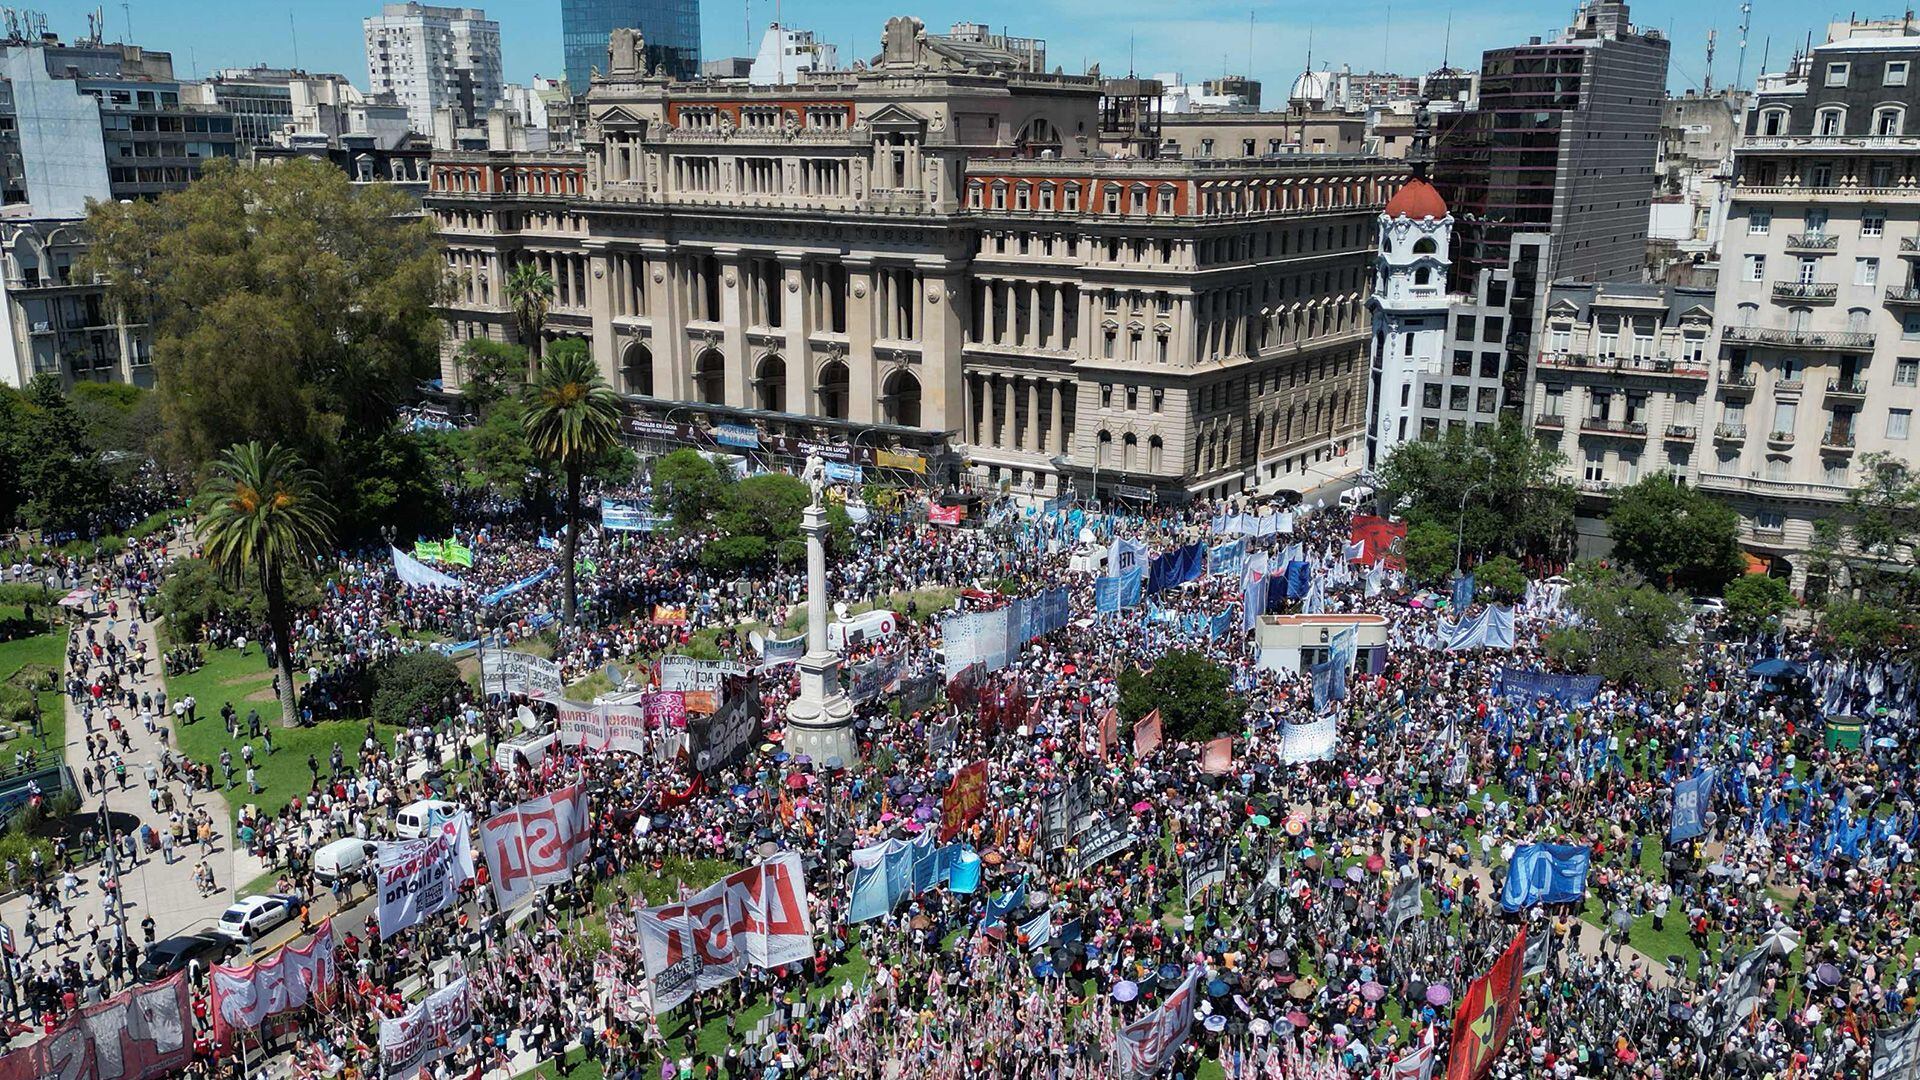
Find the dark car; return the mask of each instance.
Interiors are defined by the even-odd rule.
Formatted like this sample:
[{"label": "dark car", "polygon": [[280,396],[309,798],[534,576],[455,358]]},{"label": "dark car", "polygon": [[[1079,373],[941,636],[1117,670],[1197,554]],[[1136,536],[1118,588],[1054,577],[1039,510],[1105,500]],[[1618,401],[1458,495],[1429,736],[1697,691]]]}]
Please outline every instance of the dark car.
[{"label": "dark car", "polygon": [[157,942],[149,948],[137,971],[140,982],[151,982],[185,969],[194,961],[199,961],[202,974],[212,966],[225,960],[236,951],[237,945],[232,941],[215,933],[200,933],[171,937]]}]

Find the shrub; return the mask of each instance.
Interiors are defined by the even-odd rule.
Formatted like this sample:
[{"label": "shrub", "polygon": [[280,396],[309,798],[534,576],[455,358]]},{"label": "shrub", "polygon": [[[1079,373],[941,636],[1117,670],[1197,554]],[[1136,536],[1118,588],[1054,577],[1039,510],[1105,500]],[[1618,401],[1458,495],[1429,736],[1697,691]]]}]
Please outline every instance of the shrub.
[{"label": "shrub", "polygon": [[371,673],[371,712],[376,722],[405,728],[422,717],[441,718],[443,699],[458,701],[463,685],[456,662],[430,649],[385,659],[375,665]]}]

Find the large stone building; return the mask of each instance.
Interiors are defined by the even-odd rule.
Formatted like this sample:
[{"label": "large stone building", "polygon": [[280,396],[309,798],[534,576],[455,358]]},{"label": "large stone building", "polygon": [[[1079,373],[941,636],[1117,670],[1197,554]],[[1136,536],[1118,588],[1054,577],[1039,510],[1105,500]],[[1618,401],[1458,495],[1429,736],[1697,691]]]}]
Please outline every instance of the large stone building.
[{"label": "large stone building", "polygon": [[1096,490],[1102,497],[1168,497],[1314,486],[1358,461],[1368,320],[1364,311],[1375,218],[1403,175],[1396,164],[1352,156],[1297,154],[1250,160],[1119,160],[1098,156],[1100,78],[1047,72],[1004,44],[929,37],[916,19],[894,18],[873,65],[849,72],[808,72],[782,87],[675,81],[649,72],[638,35],[616,31],[607,70],[588,94],[589,125],[583,154],[452,154],[436,160],[426,207],[439,221],[455,283],[445,377],[457,386],[462,340],[515,336],[503,283],[511,266],[528,260],[550,270],[558,285],[546,334],[583,337],[633,412],[628,430],[664,445],[707,440],[770,454],[818,452],[845,464],[955,468],[1026,493]]},{"label": "large stone building", "polygon": [[1725,496],[1741,510],[1749,549],[1765,558],[1786,560],[1796,589],[1808,584],[1805,553],[1817,522],[1842,510],[1863,457],[1884,452],[1915,463],[1913,417],[1920,404],[1920,276],[1920,77],[1920,36],[1902,19],[1885,23],[1843,24],[1784,73],[1762,77],[1747,119],[1745,139],[1735,148],[1732,192],[1716,301],[1720,363],[1714,377],[1713,456],[1700,464],[1699,487]]}]

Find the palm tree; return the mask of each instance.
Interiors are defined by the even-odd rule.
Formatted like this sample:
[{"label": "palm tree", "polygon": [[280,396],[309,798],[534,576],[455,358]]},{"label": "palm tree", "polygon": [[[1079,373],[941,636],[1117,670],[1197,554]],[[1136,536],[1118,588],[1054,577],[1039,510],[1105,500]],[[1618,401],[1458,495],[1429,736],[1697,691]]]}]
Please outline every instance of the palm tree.
[{"label": "palm tree", "polygon": [[255,441],[233,446],[211,465],[212,474],[195,500],[200,513],[199,531],[205,555],[216,571],[238,587],[250,572],[257,580],[265,596],[270,644],[277,669],[283,726],[291,727],[299,722],[293,675],[290,615],[284,582],[290,569],[312,565],[331,542],[334,512],[322,493],[319,475],[304,465],[297,452],[278,444],[263,445]]},{"label": "palm tree", "polygon": [[563,581],[565,623],[576,622],[576,558],[582,481],[585,470],[615,445],[621,408],[619,398],[602,377],[585,347],[557,348],[526,389],[523,422],[529,446],[534,455],[559,467],[565,473],[567,528],[560,556]]},{"label": "palm tree", "polygon": [[532,262],[523,262],[511,268],[504,290],[510,303],[521,341],[528,351],[528,382],[532,381],[539,369],[542,351],[540,337],[555,289],[554,279]]}]

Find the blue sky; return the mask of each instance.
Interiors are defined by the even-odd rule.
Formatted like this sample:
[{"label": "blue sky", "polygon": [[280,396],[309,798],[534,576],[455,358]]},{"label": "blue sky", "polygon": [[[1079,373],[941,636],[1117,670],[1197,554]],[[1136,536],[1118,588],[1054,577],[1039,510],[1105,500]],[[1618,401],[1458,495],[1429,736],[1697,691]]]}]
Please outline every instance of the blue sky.
[{"label": "blue sky", "polygon": [[[1131,63],[1141,74],[1178,70],[1194,81],[1222,72],[1251,70],[1277,99],[1307,62],[1310,37],[1314,64],[1420,73],[1440,65],[1445,49],[1457,66],[1474,66],[1483,48],[1517,43],[1565,24],[1576,4],[1497,0],[1397,0],[1350,0],[1332,7],[1321,0],[1282,0],[1249,5],[1219,0],[781,0],[780,15],[789,25],[812,29],[840,45],[843,58],[875,54],[886,17],[914,13],[936,31],[964,19],[1048,40],[1051,63],[1075,72],[1098,60],[1107,74],[1124,73]],[[364,85],[366,73],[359,19],[378,10],[380,0],[133,0],[128,8],[107,4],[108,37],[124,37],[131,17],[133,41],[173,52],[180,75],[263,62],[282,67],[297,61],[310,70],[337,71]],[[1705,73],[1706,31],[1720,31],[1713,76],[1718,86],[1733,79],[1737,55],[1739,0],[1644,0],[1631,6],[1636,22],[1666,31],[1675,42],[1672,89],[1697,86]],[[558,0],[499,0],[482,6],[501,23],[506,72],[512,82],[561,72]],[[704,0],[703,49],[708,57],[748,53],[748,25],[756,38],[775,17],[775,0]],[[1821,40],[1825,24],[1803,6],[1763,1],[1757,6],[1745,71],[1749,84],[1771,37],[1771,66],[1777,67],[1810,30]],[[51,29],[68,39],[82,35],[94,3],[58,0],[46,9]]]}]

